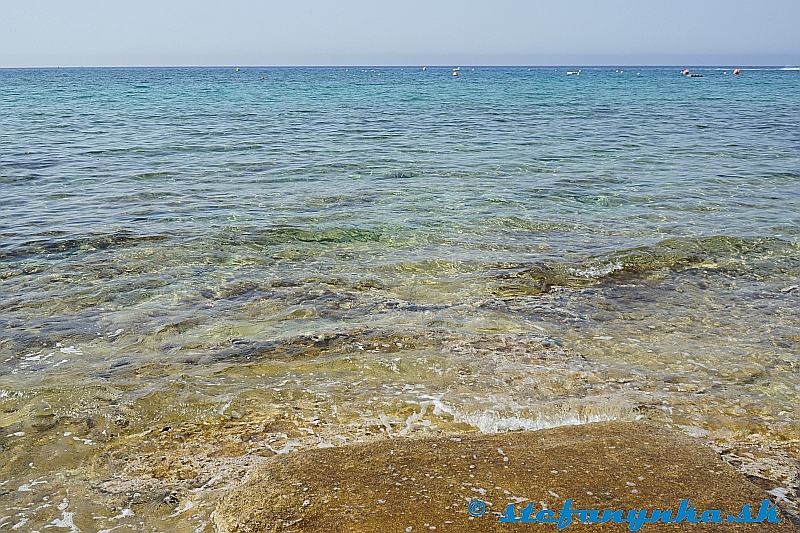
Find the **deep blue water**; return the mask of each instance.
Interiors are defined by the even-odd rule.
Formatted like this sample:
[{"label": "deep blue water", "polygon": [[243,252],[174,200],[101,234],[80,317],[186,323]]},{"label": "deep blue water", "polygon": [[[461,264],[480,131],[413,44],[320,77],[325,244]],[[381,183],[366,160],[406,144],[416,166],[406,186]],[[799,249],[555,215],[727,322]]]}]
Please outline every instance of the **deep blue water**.
[{"label": "deep blue water", "polygon": [[[658,235],[734,234],[765,235],[797,233],[799,148],[800,71],[749,70],[736,78],[721,70],[703,70],[704,78],[686,79],[674,69],[582,69],[582,76],[566,76],[566,68],[464,68],[455,80],[448,69],[273,68],[199,69],[65,69],[0,71],[0,175],[4,213],[2,221],[3,253],[11,253],[40,238],[78,238],[123,228],[146,235],[167,232],[177,243],[223,230],[234,215],[241,224],[297,225],[311,230],[344,222],[367,229],[392,224],[438,238],[458,235],[481,241],[481,223],[499,215],[582,225],[593,234],[591,249],[620,246],[616,232],[636,233],[640,241]],[[558,253],[586,253],[581,232],[560,242]],[[323,210],[304,205],[313,198],[322,200],[346,194],[351,201],[328,201]],[[488,236],[489,240],[508,240],[500,231]],[[454,253],[469,255],[469,243]]]}]

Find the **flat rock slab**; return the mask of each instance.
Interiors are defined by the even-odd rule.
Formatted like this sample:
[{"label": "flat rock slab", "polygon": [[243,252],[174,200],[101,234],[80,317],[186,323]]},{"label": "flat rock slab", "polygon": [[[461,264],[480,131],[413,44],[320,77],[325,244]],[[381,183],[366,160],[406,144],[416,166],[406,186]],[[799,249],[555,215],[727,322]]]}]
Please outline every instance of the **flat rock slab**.
[{"label": "flat rock slab", "polygon": [[[678,509],[682,499],[688,499],[697,510],[722,509],[723,520],[730,514],[737,515],[745,503],[750,503],[754,517],[766,495],[718,458],[715,452],[676,432],[640,423],[600,423],[538,431],[428,439],[398,439],[277,456],[251,473],[241,485],[222,498],[214,514],[215,525],[221,533],[268,532],[388,532],[541,531],[557,531],[555,524],[511,524],[497,520],[508,504],[517,502],[517,514],[531,502],[535,509],[561,509],[565,500],[573,500],[572,508],[629,510]],[[642,531],[674,530],[711,531],[797,531],[784,516],[781,523],[724,524],[644,524]],[[600,531],[628,531],[628,524],[581,524],[575,519],[569,529]],[[475,498],[487,504],[483,516],[469,516],[468,505]],[[481,503],[473,503],[473,512],[480,512]]]}]

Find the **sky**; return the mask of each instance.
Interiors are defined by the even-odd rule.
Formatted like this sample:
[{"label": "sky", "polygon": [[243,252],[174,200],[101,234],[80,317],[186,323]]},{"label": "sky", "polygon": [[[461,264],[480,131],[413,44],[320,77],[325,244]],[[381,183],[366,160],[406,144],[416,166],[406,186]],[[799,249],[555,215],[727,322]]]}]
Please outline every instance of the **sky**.
[{"label": "sky", "polygon": [[790,65],[800,65],[800,0],[283,0],[4,0],[0,6],[0,67],[61,66],[278,65]]}]

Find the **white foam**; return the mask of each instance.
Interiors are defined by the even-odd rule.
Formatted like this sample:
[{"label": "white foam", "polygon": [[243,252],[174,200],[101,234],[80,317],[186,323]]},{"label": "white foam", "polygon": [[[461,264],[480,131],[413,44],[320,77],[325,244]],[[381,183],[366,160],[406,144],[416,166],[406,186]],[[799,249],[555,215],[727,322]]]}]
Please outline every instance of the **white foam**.
[{"label": "white foam", "polygon": [[594,279],[603,277],[611,273],[622,269],[623,265],[618,262],[613,262],[605,265],[597,266],[593,266],[585,268],[570,268],[569,272],[579,277]]},{"label": "white foam", "polygon": [[425,415],[430,404],[424,403],[421,405],[421,409],[419,413],[414,413],[408,416],[405,422],[404,428],[400,430],[399,434],[402,436],[406,436],[412,429],[413,424],[417,422],[422,421]]},{"label": "white foam", "polygon": [[66,354],[77,355],[81,355],[82,351],[74,346],[70,346],[68,347],[64,347],[60,348],[60,352]]},{"label": "white foam", "polygon": [[28,362],[38,362],[45,361],[55,355],[55,352],[51,352],[46,354],[40,352],[36,354],[29,354],[25,356],[22,360]]},{"label": "white foam", "polygon": [[74,513],[65,511],[69,505],[68,499],[65,499],[58,505],[58,509],[62,512],[61,518],[57,518],[50,522],[45,528],[53,527],[67,529],[72,533],[80,533],[81,530],[74,524]]},{"label": "white foam", "polygon": [[581,425],[589,423],[613,421],[624,418],[626,411],[621,405],[618,409],[592,411],[572,409],[534,416],[506,415],[491,409],[473,412],[465,412],[438,399],[428,402],[434,406],[433,415],[449,415],[454,421],[471,425],[483,433],[494,433],[524,430],[531,431],[566,426]]},{"label": "white foam", "polygon": [[181,507],[177,509],[170,515],[168,516],[171,518],[176,517],[181,514],[193,508],[195,504],[191,500],[187,500],[185,504]]},{"label": "white foam", "polygon": [[790,503],[789,495],[790,493],[789,489],[782,487],[776,487],[766,492],[779,500],[788,503]]},{"label": "white foam", "polygon": [[74,513],[70,512],[62,511],[62,517],[54,519],[47,527],[52,527],[68,529],[73,533],[80,533],[81,530],[75,525],[74,520]]},{"label": "white foam", "polygon": [[122,510],[120,514],[110,518],[109,520],[114,521],[134,516],[134,512],[130,509],[126,508]]},{"label": "white foam", "polygon": [[290,453],[294,451],[296,447],[300,445],[300,442],[295,440],[289,440],[281,449],[276,449],[269,445],[266,447],[276,454],[281,455]]},{"label": "white foam", "polygon": [[48,482],[42,478],[37,478],[36,480],[32,480],[18,487],[18,492],[31,492],[33,487],[37,485],[43,484],[47,484]]}]

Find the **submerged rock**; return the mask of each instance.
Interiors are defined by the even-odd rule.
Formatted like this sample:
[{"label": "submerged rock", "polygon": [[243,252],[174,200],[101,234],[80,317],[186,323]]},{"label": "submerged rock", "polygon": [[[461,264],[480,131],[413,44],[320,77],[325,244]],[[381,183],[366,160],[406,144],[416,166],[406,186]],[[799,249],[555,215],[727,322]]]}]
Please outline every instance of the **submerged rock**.
[{"label": "submerged rock", "polygon": [[[634,423],[600,423],[538,431],[425,439],[398,439],[284,455],[273,459],[251,473],[240,486],[224,496],[213,515],[218,530],[225,533],[259,532],[416,531],[458,532],[465,531],[508,531],[515,526],[497,520],[511,502],[515,504],[517,516],[530,502],[535,510],[563,508],[565,500],[573,500],[572,509],[636,509],[678,509],[682,499],[688,499],[700,515],[704,510],[721,509],[723,520],[731,513],[737,515],[744,504],[750,503],[754,517],[767,494],[723,463],[713,451],[682,435],[656,426]],[[738,524],[656,524],[643,527],[712,531],[727,530],[794,531],[785,516],[780,523]],[[592,531],[625,531],[628,524],[590,524]],[[485,514],[470,517],[468,502],[478,499],[485,503]],[[574,518],[571,528],[583,529]]]}]

